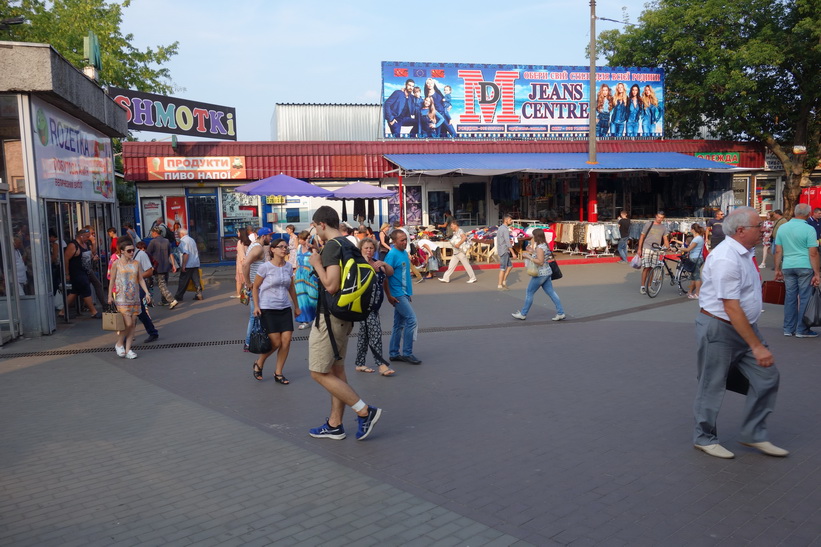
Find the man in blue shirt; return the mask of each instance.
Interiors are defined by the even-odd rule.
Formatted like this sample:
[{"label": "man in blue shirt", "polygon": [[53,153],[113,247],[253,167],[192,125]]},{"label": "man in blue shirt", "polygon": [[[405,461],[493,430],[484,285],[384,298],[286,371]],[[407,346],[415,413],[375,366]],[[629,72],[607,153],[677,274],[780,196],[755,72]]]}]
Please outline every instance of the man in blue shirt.
[{"label": "man in blue shirt", "polygon": [[783,335],[801,338],[813,338],[819,335],[805,326],[802,319],[812,293],[812,286],[818,286],[821,281],[821,263],[815,229],[806,222],[812,208],[807,204],[797,204],[794,209],[794,216],[790,221],[782,225],[776,234],[775,271],[775,280],[779,281],[783,280],[785,284],[785,293]]},{"label": "man in blue shirt", "polygon": [[199,273],[200,262],[196,243],[188,234],[187,229],[180,229],[180,234],[179,253],[181,258],[179,270],[179,281],[178,288],[173,301],[168,309],[174,309],[183,299],[189,281],[193,282],[196,288],[196,293],[195,300],[203,300],[202,292],[203,288]]},{"label": "man in blue shirt", "polygon": [[[411,305],[412,287],[409,256],[406,252],[408,241],[408,235],[402,229],[395,229],[390,235],[393,246],[383,261],[394,269],[393,275],[387,277],[385,284],[385,294],[390,304],[394,306],[394,323],[390,343],[389,358],[393,361],[403,361],[416,366],[422,362],[413,355],[413,344],[416,337],[417,321],[415,313]],[[404,353],[400,353],[400,343],[404,337]]]}]

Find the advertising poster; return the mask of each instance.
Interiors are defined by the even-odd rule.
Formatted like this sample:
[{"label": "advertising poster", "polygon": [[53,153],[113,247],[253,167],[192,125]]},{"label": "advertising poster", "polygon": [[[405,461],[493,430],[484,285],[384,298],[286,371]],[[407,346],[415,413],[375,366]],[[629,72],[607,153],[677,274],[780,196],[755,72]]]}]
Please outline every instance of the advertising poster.
[{"label": "advertising poster", "polygon": [[110,139],[84,123],[36,97],[31,97],[35,166],[39,196],[48,198],[74,201],[115,202],[114,172]]},{"label": "advertising poster", "polygon": [[162,198],[156,197],[158,198],[141,198],[141,219],[142,237],[150,237],[150,230],[158,218],[163,216],[163,205]]},{"label": "advertising poster", "polygon": [[187,223],[186,202],[186,198],[183,196],[169,196],[165,198],[166,204],[166,223],[168,227],[173,229],[175,223],[179,222],[182,228],[188,229]]},{"label": "advertising poster", "polygon": [[[383,133],[386,138],[503,138],[516,139],[539,138],[580,138],[589,131],[589,67],[559,66],[419,63],[412,62],[382,62],[383,100]],[[596,78],[596,133],[599,138],[644,137],[662,137],[664,102],[664,70],[652,68],[598,67]]]}]

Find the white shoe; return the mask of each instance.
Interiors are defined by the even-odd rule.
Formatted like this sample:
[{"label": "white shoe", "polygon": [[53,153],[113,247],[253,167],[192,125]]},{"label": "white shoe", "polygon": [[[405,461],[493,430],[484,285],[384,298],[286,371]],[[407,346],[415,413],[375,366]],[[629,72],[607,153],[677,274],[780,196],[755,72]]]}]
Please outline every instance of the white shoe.
[{"label": "white shoe", "polygon": [[169,310],[171,310],[173,309],[179,304],[177,300],[173,300],[169,305]]},{"label": "white shoe", "polygon": [[552,318],[552,321],[560,321],[565,319],[566,317],[567,316],[563,313],[559,314],[558,314]]},{"label": "white shoe", "polygon": [[742,445],[754,448],[767,455],[777,457],[786,457],[789,453],[789,451],[776,446],[769,442],[765,441],[765,442],[750,443],[740,442]]},{"label": "white shoe", "polygon": [[516,312],[511,314],[512,316],[513,317],[520,320],[526,320],[526,316],[524,315],[522,315],[520,311],[518,311]]},{"label": "white shoe", "polygon": [[695,448],[698,449],[711,456],[723,459],[734,459],[734,454],[720,445],[716,443],[717,444],[705,445],[694,445]]},{"label": "white shoe", "polygon": [[763,262],[760,266],[759,264],[759,269],[765,269],[766,267],[766,266]]},{"label": "white shoe", "polygon": [[643,285],[641,288],[640,286],[640,294],[646,294],[646,289]]},{"label": "white shoe", "polygon": [[504,287],[501,285],[497,285],[497,290],[504,290]]},{"label": "white shoe", "polygon": [[477,282],[477,278],[474,278],[469,280],[466,282],[469,284]]},{"label": "white shoe", "polygon": [[137,358],[137,354],[132,350],[129,350],[128,353],[125,354],[125,358],[130,359],[135,359]]},{"label": "white shoe", "polygon": [[449,283],[450,281],[448,280],[443,279],[445,278],[439,278],[439,281],[445,283]]},{"label": "white shoe", "polygon": [[125,348],[121,346],[115,344],[114,348],[118,357],[125,357],[126,353]]}]

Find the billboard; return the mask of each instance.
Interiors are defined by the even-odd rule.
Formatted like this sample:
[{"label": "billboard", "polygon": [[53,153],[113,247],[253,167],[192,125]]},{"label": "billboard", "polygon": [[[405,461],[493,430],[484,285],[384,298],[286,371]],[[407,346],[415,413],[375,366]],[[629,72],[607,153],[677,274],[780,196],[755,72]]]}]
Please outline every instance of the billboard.
[{"label": "billboard", "polygon": [[[384,137],[431,138],[443,137],[528,139],[532,138],[585,139],[589,128],[589,67],[569,66],[507,65],[399,62],[382,62],[383,131]],[[662,68],[598,67],[596,77],[596,134],[601,138],[640,137],[662,137],[664,97],[664,76]]]},{"label": "billboard", "polygon": [[129,129],[236,141],[236,114],[234,108],[160,95],[110,87],[109,94],[117,103],[126,110]]},{"label": "billboard", "polygon": [[115,202],[113,157],[110,138],[97,131],[84,123],[36,97],[31,97],[31,106],[35,167],[39,196],[47,198],[74,201]]}]

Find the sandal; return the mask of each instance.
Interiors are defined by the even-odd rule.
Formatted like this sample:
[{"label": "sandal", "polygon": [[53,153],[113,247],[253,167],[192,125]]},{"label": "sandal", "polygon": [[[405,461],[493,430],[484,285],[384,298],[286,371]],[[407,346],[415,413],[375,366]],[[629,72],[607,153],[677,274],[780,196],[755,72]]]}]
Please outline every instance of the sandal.
[{"label": "sandal", "polygon": [[380,369],[384,366],[386,370],[380,370],[380,376],[384,376],[389,377],[394,375],[395,371],[383,363],[381,366],[380,364]]},{"label": "sandal", "polygon": [[275,382],[285,385],[291,384],[290,383],[290,382],[287,378],[282,375],[275,374],[274,377]]},{"label": "sandal", "polygon": [[364,365],[358,365],[360,366],[356,366],[356,371],[367,373],[375,373],[374,369],[371,368]]},{"label": "sandal", "polygon": [[254,361],[253,366],[253,375],[256,380],[261,381],[263,380],[262,368],[259,368],[259,367],[256,361]]}]

